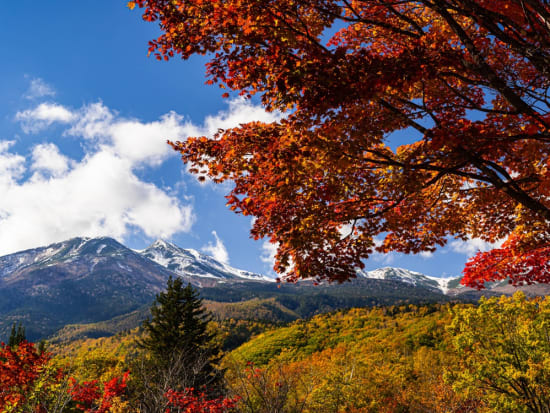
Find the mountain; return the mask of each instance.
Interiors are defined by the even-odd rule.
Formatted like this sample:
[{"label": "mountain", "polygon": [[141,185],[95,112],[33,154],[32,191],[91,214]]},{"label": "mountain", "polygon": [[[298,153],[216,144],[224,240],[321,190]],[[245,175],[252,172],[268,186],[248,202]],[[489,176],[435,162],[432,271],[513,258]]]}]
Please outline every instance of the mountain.
[{"label": "mountain", "polygon": [[7,329],[14,320],[22,321],[26,326],[29,339],[48,334],[68,323],[100,321],[124,314],[152,301],[156,293],[163,289],[168,278],[172,273],[167,269],[131,250],[111,238],[74,238],[69,240],[44,247],[28,250],[0,257],[0,332]]},{"label": "mountain", "polygon": [[141,307],[150,305],[156,294],[165,288],[167,279],[171,276],[178,276],[198,287],[214,287],[218,285],[224,288],[233,283],[263,283],[276,284],[270,278],[228,266],[194,250],[183,249],[164,241],[157,241],[143,251],[133,251],[111,238],[77,238],[0,257],[0,337],[4,336],[14,321],[21,321],[26,327],[28,337],[32,339],[46,336],[67,324],[99,322],[129,313]]},{"label": "mountain", "polygon": [[485,290],[478,290],[463,286],[460,282],[461,277],[455,277],[441,278],[429,276],[416,272],[399,268],[385,267],[373,271],[365,272],[361,272],[360,277],[371,279],[378,279],[393,280],[412,285],[416,288],[420,287],[428,290],[441,292],[450,298],[462,301],[476,301],[483,296],[490,296],[513,295],[516,291],[521,291],[530,297],[550,295],[550,284],[536,284],[520,286],[512,286],[507,280],[485,283]]},{"label": "mountain", "polygon": [[460,281],[460,277],[442,278],[435,277],[412,271],[400,268],[388,267],[381,268],[371,271],[358,271],[358,278],[389,280],[401,282],[415,287],[419,287],[447,294],[450,288],[454,287]]},{"label": "mountain", "polygon": [[550,284],[537,284],[521,286],[516,287],[509,284],[508,280],[486,283],[484,290],[478,290],[466,287],[460,284],[461,277],[455,277],[439,278],[400,268],[385,267],[371,271],[358,271],[358,278],[377,280],[391,280],[410,285],[416,288],[422,288],[429,291],[442,293],[451,298],[463,301],[475,301],[482,296],[505,295],[512,295],[517,291],[522,291],[528,296],[545,296],[550,294]]},{"label": "mountain", "polygon": [[[282,283],[247,281],[223,284],[218,284],[212,287],[204,287],[200,289],[201,296],[205,299],[204,304],[213,314],[215,319],[221,322],[241,320],[247,322],[265,324],[277,324],[299,319],[306,319],[318,314],[327,313],[342,309],[410,304],[444,303],[453,300],[435,289],[427,289],[420,286],[412,288],[410,284],[395,280],[358,278],[352,282],[338,284],[321,284],[314,286],[310,280],[297,283]],[[149,315],[149,308],[146,306],[126,315],[95,323],[68,325],[49,339],[53,342],[64,342],[80,339],[108,336],[136,327]]]},{"label": "mountain", "polygon": [[[357,279],[341,284],[322,283],[315,287],[311,281],[304,281],[296,284],[276,283],[269,277],[234,268],[192,249],[184,249],[160,239],[142,251],[133,251],[111,238],[77,238],[0,257],[0,337],[4,337],[14,321],[23,322],[30,339],[44,338],[67,324],[90,324],[116,319],[108,324],[94,325],[94,331],[117,331],[123,325],[134,325],[146,314],[155,294],[164,289],[168,278],[178,276],[200,288],[202,297],[208,300],[225,303],[251,302],[245,305],[224,307],[223,313],[233,317],[239,312],[241,318],[272,319],[295,317],[307,317],[324,312],[345,308],[413,303],[442,302],[451,300],[476,301],[481,295],[510,294],[518,290],[505,283],[492,284],[482,292],[459,286],[459,278],[442,279],[403,269],[387,267],[371,271],[359,271]],[[529,295],[541,295],[550,293],[550,285],[535,285],[521,288]]]},{"label": "mountain", "polygon": [[183,249],[171,243],[162,240],[158,240],[144,250],[136,251],[145,257],[161,265],[177,275],[192,278],[199,287],[211,286],[218,282],[260,281],[273,282],[276,280],[266,276],[234,268],[228,265],[218,261],[211,257],[192,249]]},{"label": "mountain", "polygon": [[[340,285],[324,285],[313,287],[311,282],[292,284],[277,284],[271,278],[232,267],[194,250],[181,248],[173,244],[159,240],[142,251],[133,251],[111,238],[77,238],[0,257],[0,337],[5,336],[14,320],[25,324],[29,339],[43,338],[68,324],[89,324],[115,319],[109,326],[94,327],[95,331],[113,331],[139,321],[156,294],[164,288],[169,276],[179,276],[201,288],[201,294],[206,299],[220,302],[237,303],[249,300],[261,300],[239,307],[243,318],[278,318],[267,314],[293,314],[297,317],[306,317],[322,312],[357,306],[383,305],[409,301],[418,302],[446,300],[445,296],[432,286],[418,285],[413,289],[402,281],[407,277],[383,279],[360,279]],[[235,314],[237,307],[227,307],[226,314]],[[140,309],[140,315],[131,316],[129,322],[125,316]],[[248,315],[252,307],[254,315]]]}]

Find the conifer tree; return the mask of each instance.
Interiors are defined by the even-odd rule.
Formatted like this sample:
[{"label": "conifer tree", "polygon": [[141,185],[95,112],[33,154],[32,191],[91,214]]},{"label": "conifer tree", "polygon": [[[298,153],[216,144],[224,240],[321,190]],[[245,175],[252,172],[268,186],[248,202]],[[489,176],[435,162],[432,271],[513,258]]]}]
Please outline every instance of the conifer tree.
[{"label": "conifer tree", "polygon": [[210,314],[202,307],[202,299],[189,283],[185,288],[180,278],[169,278],[167,286],[167,290],[158,294],[150,310],[152,317],[144,322],[145,338],[141,339],[139,343],[140,347],[148,351],[151,357],[152,366],[163,379],[150,377],[149,381],[163,381],[162,386],[168,385],[173,390],[180,388],[202,388],[213,394],[220,393],[222,373],[216,366],[220,358],[220,345],[214,341],[214,334],[208,331],[208,324],[211,319]]},{"label": "conifer tree", "polygon": [[12,326],[11,332],[8,341],[8,346],[11,347],[17,346],[24,341],[26,341],[26,336],[25,329],[21,323],[16,323],[14,322]]}]

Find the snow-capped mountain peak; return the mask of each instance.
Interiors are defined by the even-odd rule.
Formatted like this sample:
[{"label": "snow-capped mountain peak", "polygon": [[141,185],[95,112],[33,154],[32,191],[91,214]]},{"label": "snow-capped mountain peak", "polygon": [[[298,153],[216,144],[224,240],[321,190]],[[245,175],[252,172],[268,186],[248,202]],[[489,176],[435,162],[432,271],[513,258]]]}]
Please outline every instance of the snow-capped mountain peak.
[{"label": "snow-capped mountain peak", "polygon": [[46,246],[22,251],[0,257],[0,278],[4,277],[16,270],[31,266],[37,266],[46,267],[55,265],[59,263],[69,263],[85,255],[104,256],[115,254],[121,254],[126,248],[115,240],[107,237],[96,238],[82,237],[76,237],[71,239]]},{"label": "snow-capped mountain peak", "polygon": [[262,275],[234,268],[194,249],[185,249],[163,240],[157,240],[147,248],[138,252],[145,257],[159,264],[180,276],[195,277],[199,277],[203,279],[212,279],[217,281],[232,280],[237,280],[275,281],[272,278]]},{"label": "snow-capped mountain peak", "polygon": [[457,281],[456,277],[443,278],[430,276],[417,272],[401,268],[385,267],[369,271],[358,271],[358,276],[363,278],[374,279],[392,280],[410,284],[414,286],[427,288],[432,290],[436,290],[446,294],[450,288],[449,284]]}]

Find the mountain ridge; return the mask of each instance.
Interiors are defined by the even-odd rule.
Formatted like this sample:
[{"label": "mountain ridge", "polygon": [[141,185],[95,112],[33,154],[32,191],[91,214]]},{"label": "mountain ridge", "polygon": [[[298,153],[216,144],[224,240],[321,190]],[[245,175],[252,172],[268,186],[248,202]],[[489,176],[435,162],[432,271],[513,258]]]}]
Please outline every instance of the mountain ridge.
[{"label": "mountain ridge", "polygon": [[[95,323],[112,319],[151,304],[156,294],[165,288],[168,278],[177,276],[201,289],[201,294],[205,299],[221,302],[235,303],[247,300],[277,298],[279,304],[300,316],[310,316],[321,312],[357,306],[388,305],[406,302],[442,302],[452,300],[475,301],[482,295],[511,294],[517,289],[499,282],[482,292],[463,287],[457,288],[459,278],[439,278],[400,268],[386,267],[370,271],[359,271],[356,278],[349,283],[338,284],[322,283],[314,288],[312,280],[295,284],[279,283],[264,275],[234,268],[196,250],[181,248],[167,241],[157,240],[144,249],[135,251],[108,237],[90,238],[76,237],[65,241],[0,257],[0,337],[8,330],[13,322],[20,321],[26,325],[29,338],[45,337],[67,324]],[[530,295],[550,294],[550,286],[537,285],[522,288]]]},{"label": "mountain ridge", "polygon": [[416,286],[421,286],[425,288],[438,290],[445,294],[450,290],[449,284],[456,281],[459,281],[461,277],[439,277],[431,276],[418,272],[397,267],[388,267],[388,266],[369,271],[358,271],[358,276],[371,279],[379,279],[394,280],[410,284]]},{"label": "mountain ridge", "polygon": [[165,267],[179,276],[199,277],[201,280],[206,278],[222,280],[237,280],[242,279],[260,281],[274,282],[275,280],[266,276],[248,271],[237,269],[215,259],[194,249],[184,249],[170,242],[159,239],[143,250],[134,250],[149,259]]}]

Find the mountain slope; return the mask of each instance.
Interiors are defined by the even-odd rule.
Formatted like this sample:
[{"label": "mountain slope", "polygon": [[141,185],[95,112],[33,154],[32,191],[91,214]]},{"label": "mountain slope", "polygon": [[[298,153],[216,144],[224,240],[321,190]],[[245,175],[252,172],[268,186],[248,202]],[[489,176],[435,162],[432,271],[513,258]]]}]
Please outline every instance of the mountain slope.
[{"label": "mountain slope", "polygon": [[[403,269],[388,267],[366,272],[360,271],[357,278],[349,283],[313,286],[309,280],[295,284],[275,283],[273,279],[258,274],[236,269],[194,250],[182,248],[164,241],[158,241],[142,251],[134,251],[110,238],[76,238],[44,247],[18,252],[0,258],[0,337],[4,337],[14,321],[22,322],[26,326],[29,339],[45,337],[67,324],[79,324],[103,322],[121,316],[112,326],[95,326],[93,331],[115,332],[123,325],[136,325],[141,316],[133,315],[128,322],[124,315],[150,304],[156,293],[165,288],[167,277],[178,276],[200,288],[202,297],[208,300],[229,303],[257,300],[244,305],[227,307],[226,313],[239,313],[248,318],[247,312],[256,313],[254,317],[285,320],[295,317],[309,317],[316,314],[343,308],[388,305],[411,302],[444,302],[452,299],[474,301],[482,295],[510,294],[517,290],[508,285],[496,284],[481,292],[458,286],[458,279],[442,279]],[[529,295],[549,294],[550,286],[536,285],[522,288]]]},{"label": "mountain slope", "polygon": [[[229,284],[217,284],[211,287],[204,287],[200,289],[201,296],[205,299],[204,303],[208,310],[213,312],[215,319],[220,321],[229,319],[276,323],[284,323],[292,320],[308,318],[318,314],[356,307],[368,307],[398,305],[412,303],[422,303],[447,302],[450,298],[435,290],[418,287],[413,288],[408,284],[394,280],[368,279],[359,278],[353,282],[332,285],[324,284],[314,286],[311,281],[294,284],[284,283],[280,284],[246,281]],[[149,314],[149,308],[145,306],[138,310],[105,322],[66,326],[53,337],[52,341],[70,341],[74,339],[93,338],[101,336],[109,336],[138,326]]]},{"label": "mountain slope", "polygon": [[68,323],[100,321],[124,314],[150,302],[158,292],[163,289],[168,278],[172,273],[163,267],[145,258],[110,238],[76,238],[45,247],[24,251],[6,256],[0,258],[0,332],[6,330],[15,319],[21,321],[27,326],[27,335],[32,339],[49,334]]},{"label": "mountain slope", "polygon": [[273,282],[274,280],[266,276],[242,270],[236,269],[228,265],[218,261],[211,257],[192,249],[183,249],[171,243],[162,240],[158,240],[144,250],[136,251],[145,257],[159,264],[178,275],[195,279],[202,286],[212,286],[213,282],[228,281],[243,281],[247,280]]},{"label": "mountain slope", "polygon": [[428,276],[424,274],[400,268],[388,267],[383,267],[369,272],[361,271],[358,272],[358,277],[370,279],[378,279],[398,281],[417,287],[421,287],[430,290],[440,292],[444,294],[448,292],[449,288],[460,280],[460,277],[443,278]]}]

